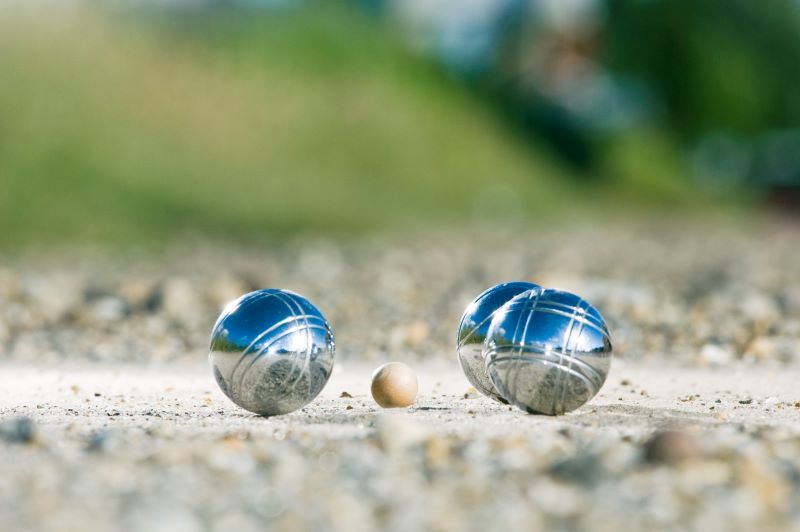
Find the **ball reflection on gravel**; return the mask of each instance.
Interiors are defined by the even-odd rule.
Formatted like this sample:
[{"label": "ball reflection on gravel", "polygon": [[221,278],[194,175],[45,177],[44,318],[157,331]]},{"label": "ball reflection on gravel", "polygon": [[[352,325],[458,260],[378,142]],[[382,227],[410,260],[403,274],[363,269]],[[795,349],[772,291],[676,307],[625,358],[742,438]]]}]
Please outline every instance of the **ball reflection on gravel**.
[{"label": "ball reflection on gravel", "polygon": [[494,313],[504,304],[514,296],[539,286],[528,282],[509,282],[496,285],[483,292],[472,301],[465,310],[458,327],[457,336],[457,353],[459,362],[464,373],[471,384],[481,393],[503,403],[508,403],[497,391],[488,376],[483,355],[483,345]]},{"label": "ball reflection on gravel", "polygon": [[557,415],[576,409],[591,399],[599,390],[605,381],[610,367],[612,347],[606,325],[598,311],[580,297],[570,293],[551,289],[535,288],[516,296],[498,309],[491,321],[484,346],[485,363],[491,381],[501,395],[511,403],[531,413]]},{"label": "ball reflection on gravel", "polygon": [[333,367],[335,350],[333,333],[322,313],[304,297],[286,290],[266,289],[247,294],[228,304],[218,319],[212,331],[209,359],[216,381],[224,393],[236,404],[249,411],[266,416],[285,414],[303,407],[315,398],[326,384]]}]

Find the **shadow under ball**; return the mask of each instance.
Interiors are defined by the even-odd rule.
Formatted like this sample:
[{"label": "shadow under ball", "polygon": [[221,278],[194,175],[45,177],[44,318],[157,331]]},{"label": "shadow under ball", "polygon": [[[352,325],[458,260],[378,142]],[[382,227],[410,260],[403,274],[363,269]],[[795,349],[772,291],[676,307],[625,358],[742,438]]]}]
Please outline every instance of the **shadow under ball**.
[{"label": "shadow under ball", "polygon": [[530,413],[557,415],[577,409],[595,396],[605,382],[611,363],[612,346],[606,324],[598,311],[577,295],[558,290],[537,288],[516,296],[500,308],[494,315],[487,334],[484,354],[489,378],[499,393],[511,403]]},{"label": "shadow under ball", "polygon": [[469,382],[481,393],[493,399],[503,403],[508,403],[497,390],[490,380],[486,368],[483,352],[484,343],[492,318],[497,310],[516,295],[538,287],[538,285],[527,282],[507,282],[491,287],[479,295],[468,305],[459,323],[457,334],[457,356],[462,369]]},{"label": "shadow under ball", "polygon": [[277,289],[265,289],[246,294],[226,306],[212,330],[209,360],[216,381],[222,390],[234,403],[251,412],[265,416],[285,414],[297,410],[312,401],[324,387],[330,376],[334,362],[335,346],[333,333],[322,313],[304,297],[290,291]]}]

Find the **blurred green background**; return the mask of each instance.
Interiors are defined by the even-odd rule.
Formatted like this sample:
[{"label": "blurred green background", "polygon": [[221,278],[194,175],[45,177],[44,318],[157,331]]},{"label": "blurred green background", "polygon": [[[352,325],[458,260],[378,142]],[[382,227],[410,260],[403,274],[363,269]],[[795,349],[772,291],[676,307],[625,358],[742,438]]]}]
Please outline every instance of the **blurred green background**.
[{"label": "blurred green background", "polygon": [[408,227],[617,214],[722,212],[745,213],[777,208],[797,212],[800,183],[800,1],[650,0],[467,0],[441,3],[416,0],[331,2],[251,1],[233,2],[80,2],[28,5],[22,1],[0,5],[0,247],[94,242],[121,245],[164,242],[186,233],[245,239],[304,234],[349,234]]}]

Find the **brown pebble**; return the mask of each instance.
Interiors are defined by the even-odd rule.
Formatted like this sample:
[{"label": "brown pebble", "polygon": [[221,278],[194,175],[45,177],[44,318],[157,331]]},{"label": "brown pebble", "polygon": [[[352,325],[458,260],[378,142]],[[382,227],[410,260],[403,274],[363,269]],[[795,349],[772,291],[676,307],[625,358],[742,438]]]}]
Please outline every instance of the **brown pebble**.
[{"label": "brown pebble", "polygon": [[422,345],[428,339],[430,332],[430,328],[427,322],[423,321],[416,321],[406,326],[405,337],[405,342],[412,347],[417,347]]},{"label": "brown pebble", "polygon": [[417,377],[408,365],[398,362],[392,362],[379,367],[372,375],[371,393],[376,403],[385,408],[394,408],[410,406],[414,402],[418,389]]},{"label": "brown pebble", "polygon": [[353,408],[353,406],[351,405],[347,405],[346,408],[346,410],[352,410]]},{"label": "brown pebble", "polygon": [[695,437],[688,433],[682,431],[670,430],[666,430],[655,433],[644,445],[644,457],[646,461],[653,463],[677,464],[681,462],[699,457],[701,453],[701,449]]},{"label": "brown pebble", "polygon": [[349,393],[346,391],[342,391],[339,397],[342,398],[352,398],[353,396]]}]

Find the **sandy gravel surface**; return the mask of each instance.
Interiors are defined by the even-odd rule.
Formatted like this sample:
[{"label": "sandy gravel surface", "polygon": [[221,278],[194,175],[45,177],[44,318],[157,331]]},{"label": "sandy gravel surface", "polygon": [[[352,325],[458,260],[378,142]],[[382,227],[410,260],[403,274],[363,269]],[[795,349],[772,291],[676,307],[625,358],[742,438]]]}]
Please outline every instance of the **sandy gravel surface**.
[{"label": "sandy gravel surface", "polygon": [[[274,246],[239,247],[198,241],[157,254],[33,252],[0,261],[0,530],[399,530],[754,530],[800,530],[800,387],[800,232],[797,225],[767,223],[745,228],[650,223],[620,226],[441,233],[342,242],[301,240]],[[575,291],[595,305],[607,319],[616,349],[612,372],[599,396],[576,412],[555,418],[528,415],[475,394],[461,373],[454,356],[455,326],[465,305],[485,287],[514,278]],[[293,289],[311,298],[329,317],[337,337],[337,366],[321,397],[301,411],[271,419],[254,417],[231,404],[216,388],[205,362],[209,330],[224,302],[246,291],[269,286]],[[390,360],[405,360],[420,374],[420,396],[409,410],[383,411],[368,397],[369,375],[376,366]]]},{"label": "sandy gravel surface", "polygon": [[[128,530],[258,530],[266,523],[285,529],[371,530],[376,528],[459,530],[498,529],[529,530],[538,526],[611,530],[674,527],[750,530],[755,526],[784,527],[800,522],[800,399],[793,371],[737,366],[713,369],[667,368],[618,361],[600,395],[579,411],[560,417],[531,416],[475,394],[454,364],[417,363],[421,390],[412,409],[381,410],[368,395],[370,364],[341,365],[318,400],[294,414],[268,419],[247,414],[230,403],[217,389],[205,365],[57,368],[3,367],[0,382],[0,413],[4,419],[0,487],[0,520],[6,530],[109,530],[120,524]],[[688,449],[648,456],[646,451],[655,431],[673,428],[690,441]],[[19,418],[33,420],[31,435],[19,438]]]},{"label": "sandy gravel surface", "polygon": [[654,220],[647,223],[571,227],[563,226],[428,232],[402,236],[378,236],[346,241],[306,240],[246,247],[191,239],[157,254],[103,253],[88,251],[41,250],[17,257],[0,258],[0,358],[17,362],[51,363],[59,360],[132,363],[159,361],[193,361],[205,356],[211,326],[225,303],[247,291],[268,287],[289,288],[311,299],[325,314],[336,331],[339,360],[451,359],[456,325],[468,301],[491,285],[511,280],[525,280],[578,293],[602,312],[612,331],[616,356],[633,359],[664,358],[689,364],[722,365],[739,359],[800,363],[800,223],[765,223],[737,229],[717,225],[677,224]]}]

